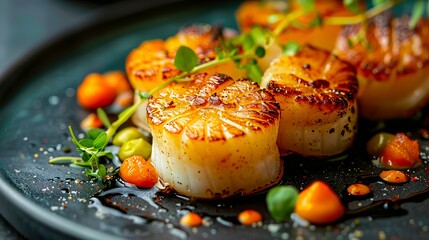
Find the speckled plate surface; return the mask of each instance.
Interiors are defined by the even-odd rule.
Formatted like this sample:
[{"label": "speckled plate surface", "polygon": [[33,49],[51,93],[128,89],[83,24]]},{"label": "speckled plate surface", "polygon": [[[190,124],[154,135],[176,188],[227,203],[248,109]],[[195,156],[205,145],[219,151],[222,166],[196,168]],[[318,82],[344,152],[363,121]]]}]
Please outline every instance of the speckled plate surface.
[{"label": "speckled plate surface", "polygon": [[[225,26],[235,28],[234,12],[240,2],[215,2],[202,4],[176,3],[158,7],[153,3],[126,2],[119,8],[105,10],[103,16],[95,16],[93,21],[41,46],[12,68],[0,80],[0,212],[16,228],[27,237],[57,239],[61,238],[102,239],[128,238],[133,239],[293,239],[301,236],[306,239],[352,239],[356,238],[373,239],[429,239],[429,202],[427,193],[395,203],[385,200],[397,196],[403,198],[427,188],[429,179],[428,165],[429,143],[420,130],[429,128],[429,110],[425,110],[413,119],[385,123],[383,130],[393,132],[408,132],[421,142],[422,156],[425,166],[406,172],[415,180],[403,185],[389,185],[368,176],[380,172],[365,154],[364,144],[378,124],[361,121],[358,141],[346,159],[339,161],[319,162],[292,157],[285,158],[285,175],[283,182],[302,189],[313,180],[321,179],[327,182],[339,193],[350,183],[355,183],[360,176],[364,176],[375,192],[371,199],[350,202],[349,209],[355,209],[375,202],[380,204],[371,210],[347,215],[340,222],[327,226],[297,226],[295,222],[276,223],[270,218],[265,208],[265,193],[249,197],[220,201],[189,201],[183,198],[150,190],[142,190],[124,187],[119,184],[99,193],[105,186],[99,183],[88,181],[80,168],[58,165],[49,165],[48,160],[51,156],[78,155],[74,150],[70,153],[64,153],[64,147],[72,147],[67,130],[69,124],[77,131],[80,121],[89,113],[77,106],[75,98],[75,89],[87,73],[114,70],[123,70],[126,55],[143,40],[167,37],[177,32],[180,27],[192,23],[219,23]],[[260,211],[264,217],[263,226],[247,227],[237,224],[235,219],[239,212],[251,208]],[[202,214],[208,224],[197,229],[190,229],[179,226],[180,215],[190,210]]]}]

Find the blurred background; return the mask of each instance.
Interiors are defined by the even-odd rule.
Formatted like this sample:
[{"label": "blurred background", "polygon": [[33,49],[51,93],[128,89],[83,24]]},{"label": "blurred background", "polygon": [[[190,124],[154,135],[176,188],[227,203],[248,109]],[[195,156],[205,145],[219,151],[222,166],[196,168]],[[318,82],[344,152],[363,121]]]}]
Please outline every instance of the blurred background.
[{"label": "blurred background", "polygon": [[[76,0],[0,0],[0,76],[11,66],[18,63],[20,59],[31,53],[33,49],[49,39],[59,35],[70,28],[84,23],[90,20],[104,8],[110,5],[119,4],[124,1],[116,0],[91,0],[93,1]],[[24,239],[0,214],[0,239]]]}]

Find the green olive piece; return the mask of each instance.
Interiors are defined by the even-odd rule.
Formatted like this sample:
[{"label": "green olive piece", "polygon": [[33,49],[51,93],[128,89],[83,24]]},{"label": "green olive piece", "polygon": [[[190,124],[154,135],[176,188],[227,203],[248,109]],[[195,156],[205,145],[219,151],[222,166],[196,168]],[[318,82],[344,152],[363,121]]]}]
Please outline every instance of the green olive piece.
[{"label": "green olive piece", "polygon": [[119,151],[119,157],[122,161],[127,158],[133,155],[139,155],[143,157],[143,158],[147,160],[150,158],[151,154],[152,147],[151,144],[146,141],[142,138],[137,138],[139,139],[133,139],[126,142],[122,145]]},{"label": "green olive piece", "polygon": [[380,132],[372,137],[367,143],[366,149],[368,154],[371,156],[379,157],[381,155],[387,144],[394,136],[393,134],[388,133],[384,132]]},{"label": "green olive piece", "polygon": [[145,135],[135,127],[127,127],[123,129],[116,134],[113,139],[113,145],[120,146],[121,146],[126,142],[133,139],[143,138],[146,140],[147,140]]}]

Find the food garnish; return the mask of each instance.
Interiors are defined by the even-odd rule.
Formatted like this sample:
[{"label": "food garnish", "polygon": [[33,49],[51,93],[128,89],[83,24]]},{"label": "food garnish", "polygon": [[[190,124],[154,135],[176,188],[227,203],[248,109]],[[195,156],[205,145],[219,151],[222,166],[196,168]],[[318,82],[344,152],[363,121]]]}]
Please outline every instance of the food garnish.
[{"label": "food garnish", "polygon": [[239,213],[238,217],[238,221],[243,225],[248,225],[246,226],[254,225],[261,222],[262,220],[262,216],[258,211],[251,209],[247,209],[249,210],[245,210]]},{"label": "food garnish", "polygon": [[388,141],[380,157],[380,162],[382,166],[386,168],[397,169],[406,169],[415,167],[421,165],[422,162],[420,158],[420,154],[419,145],[416,140],[411,140],[408,136],[403,133],[398,133],[389,141]]},{"label": "food garnish", "polygon": [[344,215],[345,209],[340,200],[337,194],[330,188],[328,184],[322,181],[315,181],[302,191],[298,196],[295,207],[295,213],[299,215],[302,218],[312,223],[317,224],[326,224],[331,223],[340,219]]},{"label": "food garnish", "polygon": [[152,149],[152,145],[142,138],[135,138],[137,139],[132,139],[125,142],[120,148],[118,155],[119,159],[123,160],[133,155],[139,155],[143,157],[144,159],[148,159],[150,158]]},{"label": "food garnish", "polygon": [[196,214],[198,213],[191,212],[190,213],[183,215],[180,219],[180,223],[182,226],[193,227],[197,227],[203,224],[203,220],[200,215]]},{"label": "food garnish", "polygon": [[117,92],[116,88],[111,85],[106,83],[104,75],[98,74],[91,74],[86,77],[80,85],[77,90],[77,98],[78,102],[82,107],[93,110],[106,107],[112,104],[116,98]]},{"label": "food garnish", "polygon": [[137,187],[146,188],[152,188],[158,181],[158,175],[156,170],[153,165],[141,156],[137,155],[133,155],[133,156],[126,158],[123,162],[120,167],[119,174],[120,176],[125,182],[136,185]]},{"label": "food garnish", "polygon": [[409,181],[409,179],[407,175],[401,171],[397,170],[385,170],[387,171],[382,171],[380,174],[380,178],[384,180],[385,182],[397,184],[405,183]]},{"label": "food garnish", "polygon": [[369,194],[372,192],[370,188],[367,185],[359,183],[354,183],[356,184],[350,184],[352,185],[348,186],[347,191],[350,195],[355,196],[364,196]]},{"label": "food garnish", "polygon": [[128,80],[124,73],[120,71],[110,71],[102,75],[104,79],[105,84],[106,84],[116,89],[116,95],[118,95],[125,92],[129,92],[133,90],[132,89]]},{"label": "food garnish", "polygon": [[386,147],[387,143],[395,136],[393,134],[384,132],[380,132],[371,137],[368,141],[366,145],[366,149],[368,154],[372,157],[380,157]]},{"label": "food garnish", "polygon": [[280,185],[272,188],[268,191],[266,198],[266,202],[267,208],[271,216],[277,221],[285,221],[289,219],[291,214],[293,213],[296,202],[298,195],[298,190],[294,186],[284,185]]},{"label": "food garnish", "polygon": [[117,146],[121,146],[126,142],[130,140],[141,138],[145,139],[148,142],[150,142],[149,138],[144,134],[137,128],[132,126],[130,126],[122,129],[114,135],[112,142],[112,144]]},{"label": "food garnish", "polygon": [[[336,25],[324,24],[327,18],[352,16],[354,13],[349,11],[345,5],[340,1],[324,1],[320,0],[312,1],[246,1],[241,5],[236,14],[239,27],[242,32],[249,32],[253,26],[263,26],[272,31],[280,32],[279,36],[279,40],[284,43],[292,41],[296,41],[300,44],[310,44],[316,47],[328,50],[332,50],[337,36],[341,29],[341,25]],[[298,12],[300,13],[298,18],[290,20],[291,24],[282,31],[276,30],[282,23],[283,19],[292,14]],[[350,4],[354,9],[359,7],[359,1],[353,1]]]}]

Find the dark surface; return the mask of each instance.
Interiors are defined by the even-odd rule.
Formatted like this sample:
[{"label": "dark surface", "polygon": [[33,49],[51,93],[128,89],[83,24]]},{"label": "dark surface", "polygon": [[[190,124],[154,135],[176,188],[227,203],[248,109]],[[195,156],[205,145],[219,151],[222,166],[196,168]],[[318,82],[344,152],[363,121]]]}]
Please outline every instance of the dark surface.
[{"label": "dark surface", "polygon": [[[238,239],[294,238],[341,239],[357,238],[374,239],[382,238],[391,239],[425,239],[429,238],[427,213],[429,209],[428,194],[399,205],[389,204],[373,210],[356,215],[348,215],[341,222],[326,226],[298,227],[291,221],[284,224],[277,224],[269,217],[264,204],[264,193],[255,196],[219,202],[202,201],[192,202],[176,196],[157,192],[153,190],[144,191],[118,185],[111,186],[113,192],[105,192],[97,198],[91,198],[103,188],[101,184],[88,181],[82,173],[81,169],[58,165],[52,166],[47,163],[49,157],[75,153],[65,153],[62,148],[71,146],[66,128],[70,124],[80,134],[79,122],[88,113],[77,106],[73,90],[87,73],[123,69],[125,56],[144,39],[165,38],[175,33],[183,25],[198,22],[212,22],[234,27],[233,13],[238,4],[211,3],[199,6],[176,5],[139,14],[129,18],[123,18],[98,25],[93,22],[110,17],[117,18],[112,14],[84,23],[93,27],[74,30],[64,37],[45,45],[31,57],[21,64],[1,82],[0,95],[0,172],[2,188],[9,192],[2,192],[0,210],[26,237],[39,237],[57,239],[61,237],[104,238],[119,236],[128,238],[163,239],[181,238]],[[359,140],[347,159],[342,161],[320,162],[290,157],[286,159],[284,183],[291,184],[302,190],[312,180],[321,179],[329,183],[337,192],[341,192],[348,184],[357,181],[356,175],[377,173],[381,170],[373,166],[364,152],[363,146],[375,127],[375,123],[361,122]],[[372,201],[391,198],[397,195],[401,197],[427,188],[429,178],[427,156],[428,143],[417,130],[428,127],[429,119],[428,110],[417,118],[396,122],[387,123],[384,130],[393,132],[402,131],[414,133],[413,137],[421,139],[425,166],[407,172],[418,180],[399,186],[388,185],[378,180],[370,181],[375,193]],[[252,228],[237,225],[235,218],[240,211],[249,208],[258,209],[266,219],[263,226]],[[178,225],[179,216],[188,211],[195,211],[204,215],[211,225],[201,227],[196,232]],[[4,238],[20,239],[21,235],[9,234],[10,229],[7,225]],[[24,52],[28,46],[19,46],[17,52]],[[92,12],[92,2],[84,11]],[[373,202],[367,199],[360,202],[365,205]],[[105,210],[97,200],[110,207]],[[355,208],[359,202],[354,202],[348,207]],[[86,16],[93,19],[98,13]],[[77,25],[70,23],[72,29]],[[108,237],[101,235],[107,233]]]}]

